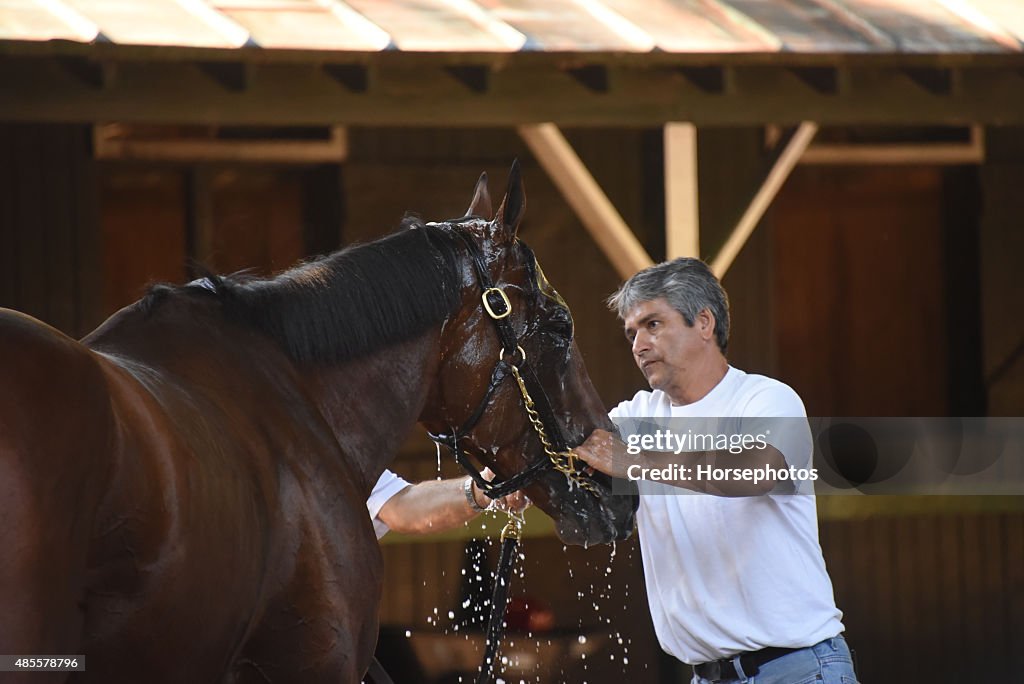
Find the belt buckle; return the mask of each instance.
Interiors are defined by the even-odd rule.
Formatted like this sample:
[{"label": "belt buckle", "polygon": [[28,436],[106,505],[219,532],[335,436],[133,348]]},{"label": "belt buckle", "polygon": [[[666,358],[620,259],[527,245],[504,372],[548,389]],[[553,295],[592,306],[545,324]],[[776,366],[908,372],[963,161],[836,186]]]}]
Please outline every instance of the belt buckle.
[{"label": "belt buckle", "polygon": [[713,682],[717,682],[721,680],[721,665],[720,661],[713,661],[706,664],[705,667],[707,674],[705,678]]}]

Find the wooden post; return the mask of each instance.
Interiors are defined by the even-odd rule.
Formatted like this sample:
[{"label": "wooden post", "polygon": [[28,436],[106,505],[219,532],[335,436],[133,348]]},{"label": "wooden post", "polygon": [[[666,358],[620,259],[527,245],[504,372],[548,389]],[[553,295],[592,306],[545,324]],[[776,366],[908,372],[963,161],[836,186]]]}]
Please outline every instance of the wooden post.
[{"label": "wooden post", "polygon": [[666,255],[668,259],[684,256],[699,257],[699,201],[697,139],[697,128],[693,123],[671,122],[664,125],[664,162],[666,217]]}]

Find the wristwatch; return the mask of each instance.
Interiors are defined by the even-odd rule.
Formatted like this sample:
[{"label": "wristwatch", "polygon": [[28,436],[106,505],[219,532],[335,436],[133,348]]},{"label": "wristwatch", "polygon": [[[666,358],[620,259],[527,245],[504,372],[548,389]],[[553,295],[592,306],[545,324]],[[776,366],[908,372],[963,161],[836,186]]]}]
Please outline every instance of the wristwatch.
[{"label": "wristwatch", "polygon": [[473,486],[473,478],[468,476],[464,482],[463,489],[466,499],[472,510],[478,513],[483,513],[489,509],[480,506],[477,502],[473,493],[472,484]]}]

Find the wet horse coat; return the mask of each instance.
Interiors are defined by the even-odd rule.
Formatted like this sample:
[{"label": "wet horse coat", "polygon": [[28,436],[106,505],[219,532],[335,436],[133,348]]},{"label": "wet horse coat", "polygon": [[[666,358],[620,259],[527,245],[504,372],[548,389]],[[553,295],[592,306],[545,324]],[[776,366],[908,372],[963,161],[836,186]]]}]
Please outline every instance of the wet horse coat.
[{"label": "wet horse coat", "polygon": [[[491,275],[513,302],[515,324],[537,380],[546,390],[567,442],[578,443],[595,427],[610,427],[583,369],[563,302],[545,291],[531,252],[515,238],[524,201],[516,170],[496,220],[469,219],[456,226],[416,226],[374,243],[341,252],[267,280],[217,277],[183,288],[160,287],[114,316],[80,343],[18,312],[0,313],[0,653],[86,654],[87,672],[72,676],[77,681],[357,682],[368,665],[376,636],[381,560],[364,499],[412,425],[418,421],[437,432],[461,423],[485,389],[500,346],[481,307],[475,278],[457,232],[471,237],[486,256]],[[629,534],[636,498],[610,496],[610,481],[596,477],[599,495],[568,487],[564,475],[548,470],[526,491],[552,516],[563,539],[575,543],[608,541]],[[466,446],[504,478],[543,456],[512,386],[497,392]],[[66,675],[34,673],[25,681],[62,681]],[[490,205],[479,185],[472,209]]]}]

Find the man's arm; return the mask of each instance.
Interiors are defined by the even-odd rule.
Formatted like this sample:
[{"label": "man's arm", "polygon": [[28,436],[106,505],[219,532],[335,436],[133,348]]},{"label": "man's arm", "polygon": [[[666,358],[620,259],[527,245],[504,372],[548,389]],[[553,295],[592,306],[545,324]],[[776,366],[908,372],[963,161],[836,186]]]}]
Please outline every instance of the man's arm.
[{"label": "man's arm", "polygon": [[[476,517],[491,501],[471,479],[471,493],[479,509],[473,509],[467,498],[464,489],[467,477],[442,480],[423,481],[404,488],[389,499],[378,511],[377,518],[383,522],[393,531],[406,534],[425,534],[453,529]],[[521,511],[530,503],[522,492],[516,492],[496,502],[499,509]],[[484,477],[489,480],[494,475],[485,469]]]},{"label": "man's arm", "polygon": [[750,448],[737,453],[726,451],[706,451],[674,453],[643,451],[635,455],[628,453],[626,445],[611,433],[598,429],[593,432],[583,444],[574,449],[574,453],[595,469],[614,477],[653,480],[642,475],[644,470],[662,470],[675,464],[677,477],[656,480],[665,484],[698,492],[730,497],[754,496],[768,493],[774,488],[775,480],[766,479],[756,483],[752,480],[732,479],[715,480],[700,476],[701,468],[746,469],[783,469],[787,467],[783,455],[773,446],[767,445],[763,448]]}]

